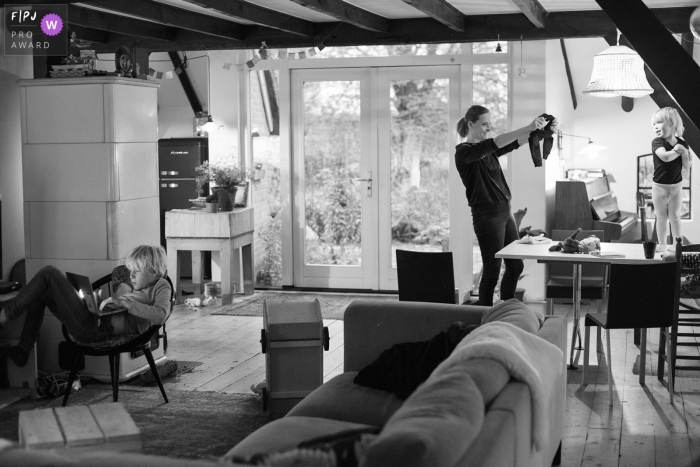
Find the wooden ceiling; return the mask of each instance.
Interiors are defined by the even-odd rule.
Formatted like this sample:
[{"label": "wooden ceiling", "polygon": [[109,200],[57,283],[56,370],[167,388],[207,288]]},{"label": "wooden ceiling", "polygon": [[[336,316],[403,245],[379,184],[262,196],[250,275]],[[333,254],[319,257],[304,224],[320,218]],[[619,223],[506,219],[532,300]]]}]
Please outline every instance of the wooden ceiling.
[{"label": "wooden ceiling", "polygon": [[[594,0],[284,0],[162,0],[84,0],[80,2],[69,1],[68,24],[76,34],[79,44],[104,52],[112,52],[120,45],[135,46],[153,51],[175,51],[209,49],[257,49],[264,40],[269,48],[306,48],[320,45],[333,46],[494,41],[500,34],[500,40],[531,40],[609,36],[615,33],[616,25]],[[644,0],[645,4],[666,28],[675,33],[688,32],[690,13],[700,4],[699,0]],[[34,0],[25,3],[56,3],[56,0]]]}]

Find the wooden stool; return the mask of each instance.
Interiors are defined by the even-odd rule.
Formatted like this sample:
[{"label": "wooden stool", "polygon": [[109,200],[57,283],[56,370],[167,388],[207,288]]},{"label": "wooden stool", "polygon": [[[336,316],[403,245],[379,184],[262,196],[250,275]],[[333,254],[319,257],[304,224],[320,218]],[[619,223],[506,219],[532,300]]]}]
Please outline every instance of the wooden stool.
[{"label": "wooden stool", "polygon": [[179,267],[177,250],[192,250],[192,281],[199,288],[198,292],[202,293],[202,251],[220,251],[222,304],[230,304],[233,295],[232,280],[239,266],[232,261],[235,249],[241,248],[243,269],[243,290],[246,295],[254,293],[253,257],[254,212],[252,206],[227,212],[208,213],[202,210],[173,210],[165,213],[165,234],[167,243],[168,271],[176,289],[177,304],[182,303],[182,294],[180,286]]},{"label": "wooden stool", "polygon": [[19,444],[27,449],[51,449],[62,454],[78,453],[88,451],[121,451],[140,452],[142,448],[141,433],[122,404],[117,402],[85,406],[73,406],[24,411],[19,412]]},{"label": "wooden stool", "polygon": [[299,302],[277,302],[265,300],[263,307],[264,328],[261,332],[262,351],[266,356],[266,387],[263,391],[263,410],[275,414],[284,415],[300,401],[323,383],[323,349],[329,350],[329,337],[328,328],[323,326],[319,300]]}]

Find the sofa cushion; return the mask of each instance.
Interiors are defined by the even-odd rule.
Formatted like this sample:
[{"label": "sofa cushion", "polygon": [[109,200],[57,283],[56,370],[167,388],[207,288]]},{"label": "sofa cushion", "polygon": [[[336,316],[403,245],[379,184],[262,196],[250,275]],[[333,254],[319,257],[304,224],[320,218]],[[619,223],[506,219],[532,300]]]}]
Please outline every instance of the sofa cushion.
[{"label": "sofa cushion", "polygon": [[354,380],[356,384],[395,393],[400,399],[405,399],[412,394],[419,385],[427,379],[440,362],[447,358],[464,336],[476,328],[476,325],[466,325],[461,322],[455,322],[446,330],[442,331],[427,341],[398,343],[381,353],[379,357],[364,368],[360,370]]},{"label": "sofa cushion", "polygon": [[299,417],[285,417],[268,424],[257,430],[235,446],[223,458],[229,461],[234,457],[239,457],[243,458],[253,456],[260,453],[279,452],[295,448],[304,441],[324,436],[343,433],[353,430],[361,430],[374,431],[376,427],[360,424],[345,422],[322,418],[297,416]]},{"label": "sofa cushion", "polygon": [[358,467],[360,460],[364,455],[367,445],[376,438],[378,428],[359,428],[323,436],[302,442],[295,448],[278,452],[265,452],[246,457],[235,456],[230,459],[238,464],[287,467],[292,465],[297,466],[314,466],[325,465],[339,467]]},{"label": "sofa cushion", "polygon": [[514,298],[513,298],[496,304],[483,314],[481,324],[484,324],[495,321],[507,322],[516,326],[530,333],[536,334],[544,321],[544,316],[540,313],[528,308],[526,304]]},{"label": "sofa cushion", "polygon": [[469,374],[460,367],[454,366],[438,376],[433,376],[424,383],[408,398],[400,409],[392,416],[376,439],[370,443],[366,451],[364,467],[385,467],[389,466],[418,467],[453,466],[466,451],[481,429],[485,415],[485,405],[480,390]]},{"label": "sofa cushion", "polygon": [[312,392],[289,411],[286,417],[304,416],[309,417],[318,417],[382,427],[391,416],[404,402],[390,392],[381,391],[358,385],[352,382],[358,372],[347,372],[333,378]]}]

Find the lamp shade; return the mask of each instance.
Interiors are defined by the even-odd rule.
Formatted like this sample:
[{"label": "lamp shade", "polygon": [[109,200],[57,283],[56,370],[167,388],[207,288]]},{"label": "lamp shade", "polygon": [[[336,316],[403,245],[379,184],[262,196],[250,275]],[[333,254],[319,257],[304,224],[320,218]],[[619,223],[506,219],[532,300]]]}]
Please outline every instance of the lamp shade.
[{"label": "lamp shade", "polygon": [[654,91],[648,83],[644,70],[644,63],[639,54],[627,47],[618,45],[610,47],[596,55],[590,81],[583,93],[599,97],[614,97],[621,96],[633,98],[643,97],[650,94]]},{"label": "lamp shade", "polygon": [[692,13],[690,19],[690,29],[696,39],[700,40],[700,5]]},{"label": "lamp shade", "polygon": [[604,146],[594,143],[589,139],[589,141],[584,148],[583,148],[576,153],[579,154],[585,154],[596,153],[607,148],[608,147]]}]

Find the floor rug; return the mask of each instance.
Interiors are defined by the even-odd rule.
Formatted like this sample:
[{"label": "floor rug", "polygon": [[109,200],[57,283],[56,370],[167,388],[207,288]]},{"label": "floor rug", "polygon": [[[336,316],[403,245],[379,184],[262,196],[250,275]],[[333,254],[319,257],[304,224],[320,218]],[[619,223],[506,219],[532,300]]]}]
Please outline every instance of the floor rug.
[{"label": "floor rug", "polygon": [[398,295],[364,294],[318,293],[269,291],[261,291],[224,307],[210,314],[217,315],[248,316],[262,316],[264,299],[279,302],[312,301],[317,298],[320,302],[321,312],[324,319],[333,319],[342,320],[346,307],[353,301],[357,299],[386,300],[398,301]]},{"label": "floor rug", "polygon": [[[217,459],[254,431],[278,417],[266,414],[262,410],[262,403],[255,394],[226,394],[208,392],[167,390],[169,404],[164,402],[158,387],[119,385],[119,399],[124,405],[142,434],[144,454],[187,459]],[[0,410],[0,437],[18,442],[18,411],[50,407],[61,407],[62,397],[50,399],[24,399]],[[69,406],[112,402],[112,393],[110,384],[87,383],[82,389],[70,395]]]}]

